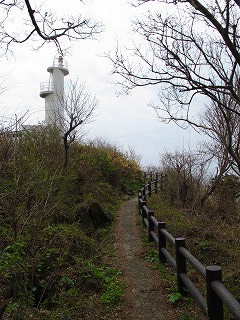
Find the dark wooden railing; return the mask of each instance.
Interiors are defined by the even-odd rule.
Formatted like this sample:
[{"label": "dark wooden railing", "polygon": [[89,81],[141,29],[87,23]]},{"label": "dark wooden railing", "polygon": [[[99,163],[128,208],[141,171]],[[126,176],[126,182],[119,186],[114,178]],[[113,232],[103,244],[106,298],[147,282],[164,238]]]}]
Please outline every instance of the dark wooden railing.
[{"label": "dark wooden railing", "polygon": [[[139,213],[141,214],[143,223],[148,229],[148,237],[150,242],[155,242],[158,248],[159,256],[159,260],[162,264],[168,262],[176,272],[177,284],[179,293],[185,295],[189,292],[201,309],[206,318],[213,320],[224,320],[224,305],[234,317],[233,319],[240,319],[240,304],[232,294],[227,289],[222,282],[222,271],[220,266],[205,266],[192,255],[185,247],[185,238],[174,238],[166,229],[165,222],[159,222],[154,216],[154,212],[149,209],[146,202],[147,197],[151,197],[152,193],[157,193],[163,186],[164,177],[159,174],[149,174],[150,181],[140,189],[138,194],[139,208]],[[192,281],[187,274],[187,263],[191,264],[192,266],[200,275],[205,280],[206,286],[206,297],[201,293]],[[175,259],[167,249],[167,244],[168,242],[175,247]]]}]

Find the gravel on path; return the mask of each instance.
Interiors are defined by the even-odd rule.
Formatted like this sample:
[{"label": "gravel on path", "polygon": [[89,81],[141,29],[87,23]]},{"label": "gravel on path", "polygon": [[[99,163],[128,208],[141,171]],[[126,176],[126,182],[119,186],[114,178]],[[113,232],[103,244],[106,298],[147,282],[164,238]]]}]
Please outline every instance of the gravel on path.
[{"label": "gravel on path", "polygon": [[125,306],[125,319],[130,320],[164,320],[179,320],[179,318],[176,314],[176,310],[172,307],[168,301],[159,277],[159,273],[151,268],[147,261],[144,259],[145,253],[141,241],[141,237],[139,227],[137,224],[137,199],[131,199],[123,204],[118,216],[116,230],[116,242],[115,244],[117,256],[117,263],[119,267],[123,272],[123,281],[126,285]]}]

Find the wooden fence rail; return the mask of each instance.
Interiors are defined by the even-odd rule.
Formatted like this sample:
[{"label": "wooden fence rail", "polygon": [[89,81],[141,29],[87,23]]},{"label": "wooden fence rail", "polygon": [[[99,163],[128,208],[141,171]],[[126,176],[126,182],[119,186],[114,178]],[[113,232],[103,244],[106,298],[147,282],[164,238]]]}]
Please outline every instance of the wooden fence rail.
[{"label": "wooden fence rail", "polygon": [[[143,223],[148,229],[148,237],[150,242],[155,242],[158,248],[159,256],[159,260],[162,264],[168,262],[176,272],[178,291],[184,296],[188,291],[195,300],[206,317],[210,320],[224,320],[224,304],[236,320],[240,320],[240,304],[237,300],[226,288],[222,282],[222,271],[220,266],[205,266],[192,255],[185,247],[185,238],[174,238],[166,229],[165,222],[159,222],[154,216],[154,212],[149,209],[146,202],[147,197],[151,197],[153,193],[157,193],[159,189],[163,189],[163,176],[159,174],[154,175],[150,174],[150,181],[139,190],[138,194],[139,212],[141,215]],[[191,264],[193,267],[205,281],[206,285],[206,297],[201,293],[192,281],[187,274],[187,263]],[[175,247],[175,259],[167,249],[167,243]]]}]

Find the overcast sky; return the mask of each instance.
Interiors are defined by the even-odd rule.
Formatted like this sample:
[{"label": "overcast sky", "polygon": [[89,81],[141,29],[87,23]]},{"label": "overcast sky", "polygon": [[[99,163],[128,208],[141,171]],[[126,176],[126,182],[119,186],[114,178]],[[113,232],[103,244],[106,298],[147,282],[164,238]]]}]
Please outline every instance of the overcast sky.
[{"label": "overcast sky", "polygon": [[[113,84],[115,79],[111,75],[112,66],[109,60],[102,57],[105,52],[114,51],[117,39],[122,44],[130,47],[131,39],[136,39],[131,30],[131,22],[135,16],[139,16],[149,9],[156,10],[161,4],[152,2],[137,8],[131,7],[127,0],[98,0],[86,1],[85,7],[77,0],[60,1],[56,0],[45,0],[45,8],[50,7],[61,15],[62,11],[75,14],[80,11],[94,20],[101,22],[104,26],[104,32],[94,40],[83,40],[73,43],[70,54],[65,57],[68,63],[69,75],[64,78],[73,80],[78,77],[80,81],[85,83],[87,88],[99,99],[98,115],[94,122],[89,125],[89,138],[97,137],[117,144],[127,150],[129,146],[142,156],[142,166],[158,165],[161,154],[164,150],[172,151],[178,148],[193,148],[201,137],[190,130],[183,130],[172,124],[163,124],[157,118],[155,111],[148,106],[149,102],[157,98],[157,88],[150,87],[138,88],[129,96],[117,96],[115,91],[121,89]],[[15,114],[19,116],[28,111],[28,123],[33,124],[44,120],[44,100],[39,95],[40,83],[50,79],[46,68],[51,66],[56,53],[56,49],[53,44],[47,44],[37,51],[32,50],[32,42],[14,46],[14,58],[1,58],[1,75],[8,75],[4,84],[10,86],[7,92],[0,96],[2,115],[9,116]]]}]

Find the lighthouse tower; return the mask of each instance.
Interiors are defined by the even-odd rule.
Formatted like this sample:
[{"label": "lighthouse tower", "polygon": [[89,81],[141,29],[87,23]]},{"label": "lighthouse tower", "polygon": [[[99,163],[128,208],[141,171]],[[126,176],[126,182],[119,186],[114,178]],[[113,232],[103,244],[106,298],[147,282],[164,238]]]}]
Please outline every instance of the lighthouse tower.
[{"label": "lighthouse tower", "polygon": [[66,62],[64,61],[62,56],[60,56],[56,59],[55,59],[52,66],[47,68],[47,70],[50,74],[49,81],[41,83],[40,88],[40,97],[45,98],[45,126],[51,125],[55,125],[60,131],[62,128],[64,117],[64,76],[68,75],[69,73]]}]

